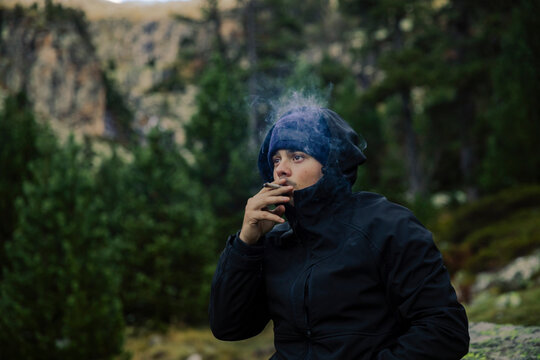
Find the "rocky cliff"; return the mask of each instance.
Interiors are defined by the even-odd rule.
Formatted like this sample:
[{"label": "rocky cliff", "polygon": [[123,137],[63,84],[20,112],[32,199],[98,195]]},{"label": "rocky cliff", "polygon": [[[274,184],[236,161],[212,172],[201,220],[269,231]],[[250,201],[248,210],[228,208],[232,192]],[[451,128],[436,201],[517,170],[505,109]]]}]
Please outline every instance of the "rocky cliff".
[{"label": "rocky cliff", "polygon": [[106,93],[99,61],[89,40],[74,21],[48,21],[43,13],[34,8],[25,10],[2,10],[0,28],[0,88],[4,94],[25,91],[32,103],[37,115],[92,135],[104,134],[105,101]]},{"label": "rocky cliff", "polygon": [[[132,126],[135,131],[144,133],[154,125],[174,130],[178,141],[182,141],[182,123],[190,118],[193,111],[193,98],[196,91],[190,80],[202,64],[199,54],[208,54],[211,44],[210,28],[195,18],[180,17],[173,13],[164,13],[160,16],[112,16],[93,16],[90,21],[81,10],[75,10],[62,5],[49,5],[49,9],[44,5],[4,8],[0,14],[0,96],[24,90],[29,97],[35,111],[40,118],[50,122],[60,132],[68,130],[95,136],[116,137],[118,129],[107,95],[111,91],[116,91],[133,113]],[[237,19],[225,19],[222,27],[224,36],[232,38],[240,31]],[[179,63],[182,51],[192,56],[188,59]],[[183,83],[179,79],[189,80]]]},{"label": "rocky cliff", "polygon": [[96,45],[96,53],[102,66],[111,76],[115,81],[121,93],[134,112],[134,128],[144,131],[158,123],[163,127],[175,130],[179,141],[181,138],[180,124],[188,119],[193,111],[192,100],[195,91],[193,86],[187,85],[181,88],[165,89],[158,89],[159,85],[170,79],[178,76],[177,70],[174,66],[181,47],[193,38],[200,37],[198,43],[201,47],[205,47],[205,37],[190,23],[177,21],[172,18],[164,18],[159,20],[143,21],[136,21],[124,19],[102,19],[92,22],[89,26],[93,41]]}]

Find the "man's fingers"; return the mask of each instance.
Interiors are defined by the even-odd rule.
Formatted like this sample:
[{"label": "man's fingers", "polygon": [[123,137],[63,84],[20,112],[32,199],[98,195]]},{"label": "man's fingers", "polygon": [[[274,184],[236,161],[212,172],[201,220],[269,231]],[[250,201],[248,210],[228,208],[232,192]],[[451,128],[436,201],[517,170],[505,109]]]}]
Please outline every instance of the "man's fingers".
[{"label": "man's fingers", "polygon": [[260,211],[259,213],[258,211],[256,218],[260,220],[268,220],[277,223],[283,223],[285,220],[279,216],[270,211]]},{"label": "man's fingers", "polygon": [[282,216],[285,212],[285,206],[283,205],[279,205],[274,209],[270,211],[272,213],[278,216]]},{"label": "man's fingers", "polygon": [[285,203],[289,201],[290,201],[290,197],[286,196],[274,196],[276,197],[272,197],[267,200],[269,203],[270,204],[276,204]]},{"label": "man's fingers", "polygon": [[252,210],[261,210],[271,205],[286,203],[290,201],[290,197],[286,196],[272,195],[267,196],[255,196],[249,200],[246,209],[247,211]]}]

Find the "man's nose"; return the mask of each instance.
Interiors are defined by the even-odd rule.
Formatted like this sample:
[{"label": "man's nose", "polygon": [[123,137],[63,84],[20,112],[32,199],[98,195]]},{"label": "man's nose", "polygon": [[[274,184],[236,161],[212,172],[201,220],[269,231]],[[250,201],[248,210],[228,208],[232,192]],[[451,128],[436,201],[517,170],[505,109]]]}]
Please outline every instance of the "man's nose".
[{"label": "man's nose", "polygon": [[290,176],[291,172],[290,165],[287,159],[284,159],[280,161],[276,168],[276,172],[278,176],[279,177],[286,176]]}]

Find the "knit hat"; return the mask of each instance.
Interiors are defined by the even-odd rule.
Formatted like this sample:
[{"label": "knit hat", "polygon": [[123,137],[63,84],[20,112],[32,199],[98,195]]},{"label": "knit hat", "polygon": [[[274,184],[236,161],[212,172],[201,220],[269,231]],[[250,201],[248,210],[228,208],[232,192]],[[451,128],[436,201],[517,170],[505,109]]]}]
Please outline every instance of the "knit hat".
[{"label": "knit hat", "polygon": [[283,150],[301,151],[311,156],[320,162],[323,166],[327,163],[330,145],[330,133],[320,108],[314,108],[303,107],[289,111],[278,120],[273,128],[269,144],[268,161],[270,167],[273,167],[272,158],[278,150],[285,149]]}]

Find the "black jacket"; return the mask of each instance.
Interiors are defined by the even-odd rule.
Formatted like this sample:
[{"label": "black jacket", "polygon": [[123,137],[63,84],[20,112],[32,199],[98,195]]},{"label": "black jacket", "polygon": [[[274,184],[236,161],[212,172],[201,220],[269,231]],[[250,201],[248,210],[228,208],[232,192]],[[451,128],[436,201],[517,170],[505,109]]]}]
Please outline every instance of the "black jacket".
[{"label": "black jacket", "polygon": [[[273,359],[459,359],[467,353],[469,341],[467,319],[463,307],[458,303],[440,254],[433,242],[430,234],[407,209],[388,201],[380,195],[364,192],[350,193],[352,175],[346,177],[343,165],[337,160],[327,167],[322,178],[317,184],[294,193],[295,207],[287,206],[286,215],[288,222],[277,226],[254,246],[246,245],[234,235],[229,237],[213,279],[209,311],[211,328],[216,338],[224,340],[238,340],[255,336],[273,319],[276,351]],[[336,160],[343,153],[336,148]]]}]

